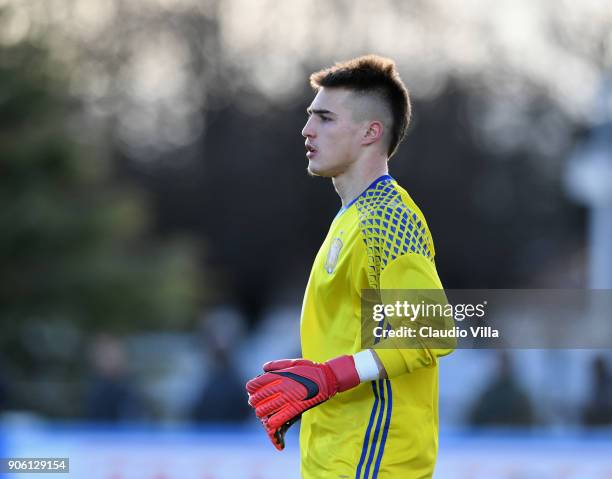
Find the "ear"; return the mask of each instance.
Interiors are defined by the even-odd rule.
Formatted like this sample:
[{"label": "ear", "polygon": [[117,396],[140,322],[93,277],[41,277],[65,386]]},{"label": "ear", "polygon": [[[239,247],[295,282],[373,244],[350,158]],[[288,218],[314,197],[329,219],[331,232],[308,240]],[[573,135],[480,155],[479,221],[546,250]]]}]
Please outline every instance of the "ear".
[{"label": "ear", "polygon": [[362,139],[362,145],[369,145],[375,143],[381,139],[383,135],[384,131],[384,127],[382,122],[377,120],[369,122],[366,126],[366,129]]}]

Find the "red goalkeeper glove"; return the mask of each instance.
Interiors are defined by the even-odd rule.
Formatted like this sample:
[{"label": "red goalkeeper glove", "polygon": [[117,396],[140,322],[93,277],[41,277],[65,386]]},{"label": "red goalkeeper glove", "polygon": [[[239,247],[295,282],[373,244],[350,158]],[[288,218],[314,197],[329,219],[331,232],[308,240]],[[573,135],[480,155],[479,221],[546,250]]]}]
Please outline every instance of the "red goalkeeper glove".
[{"label": "red goalkeeper glove", "polygon": [[317,363],[303,359],[287,359],[269,362],[263,365],[264,373],[249,381],[246,386],[249,396],[249,403],[255,410],[272,442],[278,450],[284,449],[284,436],[289,427],[300,418],[303,412],[329,399],[337,393],[350,389],[358,385],[360,381],[353,357],[344,355],[324,363]]}]

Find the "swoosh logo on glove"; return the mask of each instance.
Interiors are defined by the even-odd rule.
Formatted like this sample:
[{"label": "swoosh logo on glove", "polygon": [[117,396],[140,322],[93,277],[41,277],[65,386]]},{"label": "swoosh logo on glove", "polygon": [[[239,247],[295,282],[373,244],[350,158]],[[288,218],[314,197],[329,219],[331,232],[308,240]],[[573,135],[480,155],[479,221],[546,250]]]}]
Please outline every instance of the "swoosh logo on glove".
[{"label": "swoosh logo on glove", "polygon": [[308,400],[314,397],[319,394],[319,388],[316,382],[302,376],[289,372],[271,372],[271,374],[275,374],[283,376],[291,379],[299,383],[304,386],[307,390],[307,397],[304,398],[304,400]]}]

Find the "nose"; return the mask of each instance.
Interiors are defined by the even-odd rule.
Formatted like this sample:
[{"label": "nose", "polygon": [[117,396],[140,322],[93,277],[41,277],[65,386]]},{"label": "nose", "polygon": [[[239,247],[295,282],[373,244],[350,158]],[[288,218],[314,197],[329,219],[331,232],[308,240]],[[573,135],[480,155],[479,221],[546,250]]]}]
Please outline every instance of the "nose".
[{"label": "nose", "polygon": [[313,129],[312,121],[313,117],[311,116],[307,121],[301,132],[302,136],[306,138],[314,138],[315,136],[314,127]]}]

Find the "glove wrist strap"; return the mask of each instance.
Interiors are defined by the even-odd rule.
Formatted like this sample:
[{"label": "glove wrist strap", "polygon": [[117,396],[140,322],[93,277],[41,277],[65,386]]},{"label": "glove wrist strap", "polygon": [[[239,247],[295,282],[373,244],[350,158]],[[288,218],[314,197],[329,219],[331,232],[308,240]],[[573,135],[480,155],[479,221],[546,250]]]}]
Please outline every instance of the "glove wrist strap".
[{"label": "glove wrist strap", "polygon": [[346,391],[360,384],[360,379],[355,364],[353,356],[343,355],[326,362],[325,364],[330,368],[337,380],[338,386],[338,392]]}]

